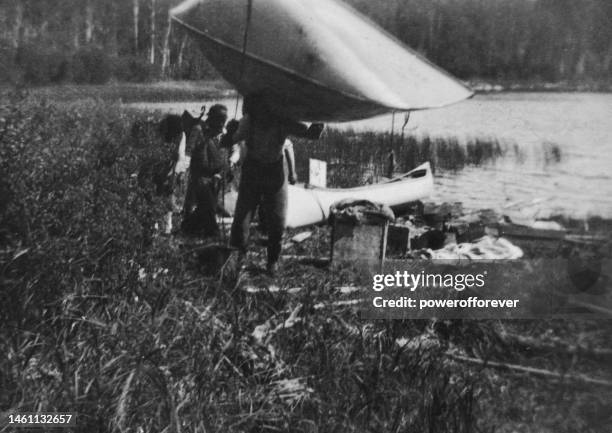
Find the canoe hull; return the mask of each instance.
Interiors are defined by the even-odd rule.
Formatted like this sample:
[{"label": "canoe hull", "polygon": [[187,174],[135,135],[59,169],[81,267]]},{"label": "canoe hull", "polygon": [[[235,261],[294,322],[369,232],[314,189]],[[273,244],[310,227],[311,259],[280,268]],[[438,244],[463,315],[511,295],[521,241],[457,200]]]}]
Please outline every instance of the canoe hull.
[{"label": "canoe hull", "polygon": [[[389,109],[374,102],[343,93],[307,79],[293,72],[256,57],[247,57],[243,64],[242,55],[239,51],[223,48],[216,42],[211,40],[192,30],[188,30],[200,49],[228,83],[233,83],[241,94],[258,93],[267,95],[268,103],[273,107],[284,107],[283,112],[286,116],[307,121],[332,121],[339,122],[357,119],[363,119],[387,113]],[[246,72],[241,79],[239,71],[243,66]]]},{"label": "canoe hull", "polygon": [[270,105],[282,113],[301,120],[322,121],[341,121],[365,118],[391,111],[403,111],[440,107],[470,97],[472,92],[456,80],[394,39],[368,20],[344,4],[334,0],[253,0],[249,15],[248,0],[188,0],[170,12],[175,23],[186,29],[215,68],[243,94],[264,92]]},{"label": "canoe hull", "polygon": [[392,181],[358,188],[340,189],[324,189],[320,188],[312,189],[295,186],[289,186],[287,218],[287,228],[297,228],[326,222],[329,217],[330,209],[333,204],[339,201],[348,199],[367,200],[377,203],[385,204],[390,207],[398,207],[408,203],[427,198],[433,191],[434,184],[430,164],[425,163],[414,170]]}]

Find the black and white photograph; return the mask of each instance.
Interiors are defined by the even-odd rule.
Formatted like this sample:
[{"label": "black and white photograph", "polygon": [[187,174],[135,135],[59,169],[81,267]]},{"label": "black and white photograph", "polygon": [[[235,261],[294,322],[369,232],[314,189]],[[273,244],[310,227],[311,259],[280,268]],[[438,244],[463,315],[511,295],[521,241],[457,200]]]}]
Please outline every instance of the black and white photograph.
[{"label": "black and white photograph", "polygon": [[223,433],[610,433],[612,429],[612,8],[611,0],[0,0],[0,432]]}]

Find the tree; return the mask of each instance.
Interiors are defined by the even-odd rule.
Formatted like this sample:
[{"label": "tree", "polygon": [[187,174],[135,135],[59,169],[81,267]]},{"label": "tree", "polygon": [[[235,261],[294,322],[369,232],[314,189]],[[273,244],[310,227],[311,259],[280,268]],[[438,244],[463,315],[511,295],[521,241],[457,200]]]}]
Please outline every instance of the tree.
[{"label": "tree", "polygon": [[[358,9],[406,44],[448,71],[465,79],[477,78],[499,80],[604,80],[612,83],[612,0],[344,0]],[[69,62],[74,55],[95,48],[120,60],[114,63],[120,77],[157,75],[200,78],[211,70],[185,31],[172,30],[169,19],[169,9],[183,0],[2,0],[0,4],[0,46],[3,56],[16,59],[17,67],[26,67],[18,62],[18,57],[34,69],[49,60]]]},{"label": "tree", "polygon": [[24,4],[21,0],[17,0],[13,2],[15,11],[13,38],[13,47],[17,50],[20,46],[23,38],[24,24]]},{"label": "tree", "polygon": [[139,26],[140,4],[139,0],[133,0],[133,28],[134,50],[134,54],[137,54],[139,49]]},{"label": "tree", "polygon": [[155,63],[155,56],[156,34],[156,0],[150,0],[151,10],[150,38],[151,42],[150,47],[150,55],[149,60],[152,65],[156,64]]},{"label": "tree", "polygon": [[161,68],[163,76],[167,76],[169,67],[170,57],[170,42],[172,30],[172,22],[171,17],[169,11],[168,13],[167,26],[164,41],[162,53],[162,64]]},{"label": "tree", "polygon": [[94,31],[94,5],[92,0],[87,0],[86,6],[85,19],[85,42],[90,45],[93,41]]}]

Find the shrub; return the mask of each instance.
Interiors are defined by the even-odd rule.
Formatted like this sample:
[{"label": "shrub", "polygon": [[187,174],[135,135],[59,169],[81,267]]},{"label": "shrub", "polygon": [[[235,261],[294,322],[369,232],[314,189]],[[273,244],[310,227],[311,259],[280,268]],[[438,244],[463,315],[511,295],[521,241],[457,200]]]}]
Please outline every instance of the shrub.
[{"label": "shrub", "polygon": [[96,47],[87,47],[77,51],[72,57],[70,69],[71,78],[75,83],[82,84],[103,84],[111,79],[113,71],[112,62],[108,55],[101,49]]},{"label": "shrub", "polygon": [[4,59],[0,64],[0,83],[14,83],[18,81],[20,74],[18,66],[15,63],[15,56],[13,50],[7,47],[0,46],[0,58]]},{"label": "shrub", "polygon": [[58,50],[52,49],[42,49],[39,45],[32,44],[21,46],[17,51],[15,58],[15,64],[20,70],[22,80],[29,84],[45,84],[61,82],[67,78],[69,61],[65,54]]},{"label": "shrub", "polygon": [[[87,103],[65,110],[43,103],[14,99],[0,106],[0,282],[0,318],[3,329],[20,329],[14,341],[29,341],[28,335],[39,335],[39,347],[26,356],[37,365],[29,369],[19,363],[29,361],[22,356],[16,346],[0,344],[2,371],[28,371],[31,377],[20,382],[3,375],[0,379],[2,408],[15,396],[22,393],[41,396],[48,408],[73,407],[77,410],[90,401],[92,406],[84,411],[95,415],[97,404],[106,401],[101,390],[92,390],[92,400],[70,401],[65,394],[67,383],[53,379],[55,372],[62,375],[81,369],[84,380],[89,381],[98,374],[95,357],[111,356],[114,349],[101,344],[95,351],[86,351],[78,362],[66,353],[57,355],[55,342],[62,341],[67,350],[72,351],[97,333],[95,324],[107,320],[113,324],[132,303],[135,296],[152,304],[168,285],[182,278],[180,255],[164,250],[156,252],[152,246],[155,220],[166,211],[162,200],[154,195],[152,181],[137,182],[137,176],[142,160],[157,160],[165,158],[162,147],[150,145],[160,142],[156,126],[151,119],[142,119],[139,136],[130,134],[135,118],[114,108]],[[141,293],[145,285],[138,280],[142,269],[155,269],[170,266],[175,272],[168,276],[163,275],[147,286],[147,293]],[[23,406],[33,409],[37,403],[27,400]],[[111,315],[99,320],[107,306]],[[110,296],[115,298],[115,307],[106,303]]]},{"label": "shrub", "polygon": [[121,57],[117,59],[114,65],[114,77],[121,81],[142,83],[151,81],[157,76],[157,68],[146,60],[135,56],[128,56],[126,57]]},{"label": "shrub", "polygon": [[[152,188],[152,184],[138,185],[133,175],[138,172],[140,161],[143,157],[155,158],[156,147],[146,146],[135,149],[129,141],[128,117],[88,104],[64,111],[45,104],[16,103],[2,107],[0,131],[5,131],[0,136],[0,190],[3,205],[0,209],[1,232],[0,237],[4,249],[16,255],[23,253],[10,267],[11,278],[15,280],[14,291],[7,291],[1,310],[5,317],[31,324],[32,315],[43,314],[45,300],[57,299],[77,286],[86,291],[83,279],[101,277],[106,280],[99,286],[105,293],[121,289],[121,282],[133,275],[134,269],[127,262],[140,258],[150,243],[152,223],[158,205],[163,206],[145,189]],[[31,281],[31,287],[38,295],[27,303],[22,295],[24,281]],[[154,141],[156,131],[152,128],[146,139]]]}]

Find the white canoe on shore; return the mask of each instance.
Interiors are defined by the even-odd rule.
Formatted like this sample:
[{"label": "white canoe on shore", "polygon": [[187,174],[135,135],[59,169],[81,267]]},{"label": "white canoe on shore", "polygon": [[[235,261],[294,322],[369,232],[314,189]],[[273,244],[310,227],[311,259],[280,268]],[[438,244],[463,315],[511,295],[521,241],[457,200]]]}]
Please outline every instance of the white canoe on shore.
[{"label": "white canoe on shore", "polygon": [[[289,186],[286,224],[288,228],[297,228],[324,223],[328,220],[332,205],[343,200],[367,200],[372,202],[386,205],[392,208],[398,208],[415,201],[425,199],[432,193],[434,185],[432,170],[429,163],[425,163],[413,170],[390,180],[386,182],[354,188],[338,189],[321,188],[304,185]],[[233,187],[230,191],[226,192],[224,204],[227,212],[232,216],[238,193]]]},{"label": "white canoe on shore", "polygon": [[263,93],[273,108],[278,107],[279,114],[305,121],[343,121],[360,119],[395,111],[405,111],[441,107],[470,97],[473,93],[457,80],[404,45],[366,18],[342,2],[334,0],[187,0],[171,11],[173,21],[188,31],[208,60],[242,94]]},{"label": "white canoe on shore", "polygon": [[434,184],[432,171],[429,163],[425,163],[410,172],[383,183],[354,188],[340,189],[312,188],[301,186],[290,186],[288,196],[287,227],[296,228],[325,222],[329,218],[331,206],[335,203],[347,199],[366,200],[386,205],[392,208],[397,207],[426,198],[432,193]]}]

